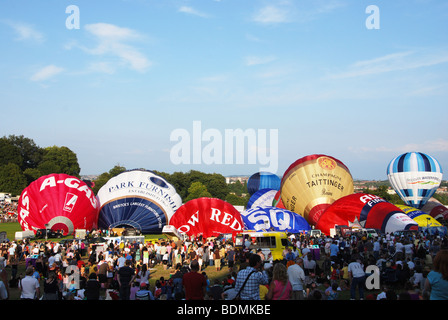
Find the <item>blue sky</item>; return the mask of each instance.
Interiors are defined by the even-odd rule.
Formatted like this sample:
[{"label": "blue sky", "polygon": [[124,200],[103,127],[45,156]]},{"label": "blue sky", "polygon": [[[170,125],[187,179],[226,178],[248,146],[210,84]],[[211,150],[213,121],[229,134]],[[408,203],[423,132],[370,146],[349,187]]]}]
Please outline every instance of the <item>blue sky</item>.
[{"label": "blue sky", "polygon": [[[403,152],[416,151],[429,153],[440,161],[443,168],[448,167],[448,2],[435,0],[395,1],[373,0],[316,0],[312,1],[274,0],[171,0],[55,1],[5,0],[0,3],[0,39],[3,43],[0,64],[0,110],[3,114],[0,135],[23,135],[32,139],[40,146],[67,146],[77,154],[82,174],[100,174],[119,164],[129,169],[141,167],[169,172],[195,170],[233,174],[251,174],[258,171],[260,164],[174,164],[169,154],[177,141],[170,141],[170,134],[177,129],[183,129],[193,135],[193,121],[200,121],[203,130],[212,129],[224,136],[225,129],[278,130],[278,145],[269,149],[278,155],[277,174],[281,175],[292,162],[306,155],[317,153],[332,155],[346,164],[355,179],[387,179],[386,168],[390,160]],[[79,10],[79,29],[68,29],[66,7],[76,5]],[[379,29],[368,29],[365,24],[371,13],[365,13],[369,4],[379,8]],[[260,149],[247,145],[247,152]]]}]

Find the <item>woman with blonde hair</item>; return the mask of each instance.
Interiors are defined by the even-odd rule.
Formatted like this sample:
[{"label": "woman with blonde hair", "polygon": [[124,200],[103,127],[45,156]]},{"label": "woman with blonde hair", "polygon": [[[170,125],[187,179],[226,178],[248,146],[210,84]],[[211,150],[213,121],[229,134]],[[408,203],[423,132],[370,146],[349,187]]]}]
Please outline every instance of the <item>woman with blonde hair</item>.
[{"label": "woman with blonde hair", "polygon": [[266,300],[289,300],[291,296],[292,292],[292,286],[289,280],[286,266],[282,263],[279,262],[274,265],[273,270],[273,274],[268,293],[266,295]]}]

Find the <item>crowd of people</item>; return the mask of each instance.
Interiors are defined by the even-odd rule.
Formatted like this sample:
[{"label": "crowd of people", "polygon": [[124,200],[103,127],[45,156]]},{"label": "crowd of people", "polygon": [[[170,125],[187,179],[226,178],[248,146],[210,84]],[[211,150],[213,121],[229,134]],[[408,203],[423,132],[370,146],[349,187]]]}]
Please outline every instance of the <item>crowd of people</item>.
[{"label": "crowd of people", "polygon": [[13,222],[17,222],[17,209],[18,205],[17,202],[14,202],[0,201],[0,223]]},{"label": "crowd of people", "polygon": [[[12,289],[20,292],[19,299],[69,300],[173,300],[337,300],[346,297],[350,299],[401,300],[448,300],[448,237],[415,233],[396,235],[388,234],[370,238],[367,234],[358,233],[346,236],[323,237],[313,237],[303,234],[290,235],[290,244],[283,252],[283,259],[274,260],[259,250],[255,251],[248,245],[236,249],[231,239],[157,240],[143,242],[135,241],[112,241],[108,243],[88,242],[80,240],[67,240],[60,242],[42,240],[36,241],[13,241],[2,244],[0,259],[0,299],[10,299]],[[382,287],[366,291],[366,280],[375,272]],[[167,276],[153,276],[156,267],[166,271]],[[208,278],[209,270],[215,271],[213,279]],[[25,274],[19,272],[20,263],[24,265]],[[369,275],[367,266],[376,266]],[[90,236],[102,236],[101,232]]]}]

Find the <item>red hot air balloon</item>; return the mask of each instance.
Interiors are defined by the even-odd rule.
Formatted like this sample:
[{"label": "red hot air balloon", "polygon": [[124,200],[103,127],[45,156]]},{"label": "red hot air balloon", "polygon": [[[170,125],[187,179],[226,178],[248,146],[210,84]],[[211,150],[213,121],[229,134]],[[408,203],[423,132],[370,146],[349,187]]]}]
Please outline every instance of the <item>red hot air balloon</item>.
[{"label": "red hot air balloon", "polygon": [[272,202],[272,206],[274,206],[278,208],[286,209],[283,203],[281,197],[281,193],[279,189],[276,193]]},{"label": "red hot air balloon", "polygon": [[244,229],[244,224],[240,212],[231,204],[223,200],[215,198],[206,198],[201,198],[190,200],[179,208],[170,219],[169,224],[172,225],[181,232],[185,233],[189,236],[197,236],[201,235],[205,238],[222,234],[231,233],[234,235]]},{"label": "red hot air balloon", "polygon": [[89,229],[96,228],[97,224],[99,209],[99,203],[92,190],[88,187],[86,183],[75,177],[64,174],[51,174],[39,178],[31,183],[28,187],[23,190],[18,203],[18,219],[23,231],[30,230],[35,232],[39,229],[44,229],[47,227],[54,230],[63,230],[64,235],[70,234],[76,229]]},{"label": "red hot air balloon", "polygon": [[430,200],[423,206],[421,210],[428,214],[432,217],[438,220],[448,220],[448,208],[444,206],[441,202],[434,198],[430,198]]},{"label": "red hot air balloon", "polygon": [[384,233],[390,233],[403,230],[414,230],[418,229],[418,224],[408,216],[398,207],[378,196],[364,193],[356,193],[341,198],[336,201],[324,211],[317,223],[316,227],[326,234],[330,234],[330,229],[337,225],[346,225],[350,227],[367,228],[379,229]]}]

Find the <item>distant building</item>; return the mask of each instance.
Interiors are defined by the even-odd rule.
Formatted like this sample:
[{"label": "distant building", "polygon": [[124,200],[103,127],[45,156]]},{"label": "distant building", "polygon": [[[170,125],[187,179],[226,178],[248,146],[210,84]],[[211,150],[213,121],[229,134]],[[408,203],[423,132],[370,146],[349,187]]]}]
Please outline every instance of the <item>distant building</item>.
[{"label": "distant building", "polygon": [[238,181],[244,184],[245,182],[246,184],[250,176],[229,176],[231,177],[226,177],[226,183],[228,184],[233,183],[237,181]]}]

